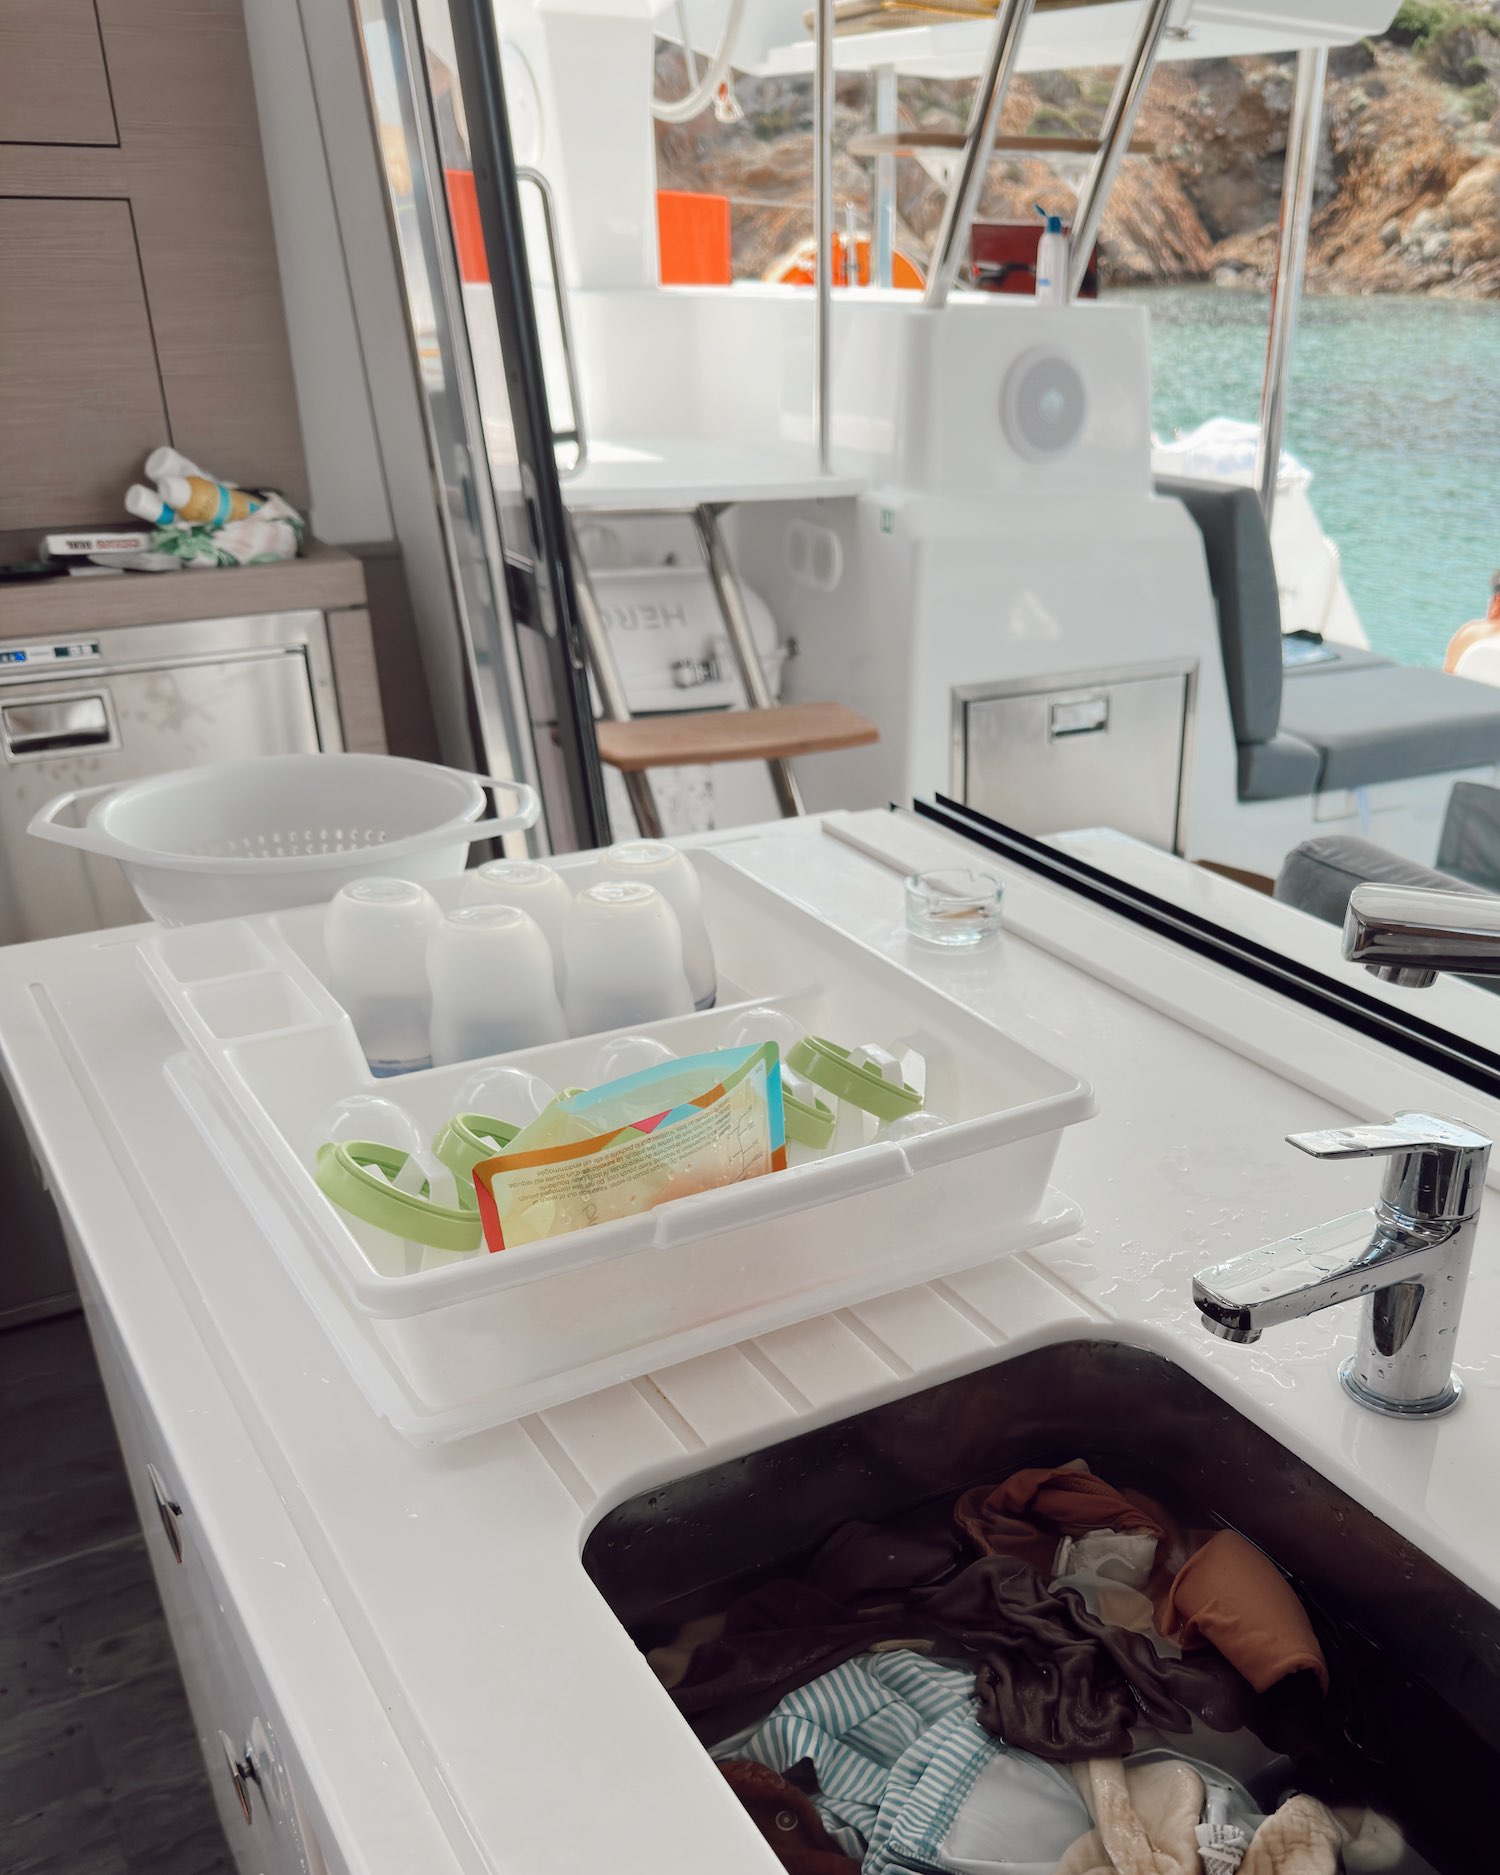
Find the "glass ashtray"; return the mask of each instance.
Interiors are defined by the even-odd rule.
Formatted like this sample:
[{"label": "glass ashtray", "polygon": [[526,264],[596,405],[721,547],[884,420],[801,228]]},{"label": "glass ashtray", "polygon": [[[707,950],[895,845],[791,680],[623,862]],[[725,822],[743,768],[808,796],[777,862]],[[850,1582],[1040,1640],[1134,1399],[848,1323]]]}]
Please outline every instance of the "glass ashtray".
[{"label": "glass ashtray", "polygon": [[988,870],[956,866],[913,875],[905,879],[906,922],[909,933],[923,940],[944,947],[971,947],[992,938],[1000,929],[1003,881]]}]

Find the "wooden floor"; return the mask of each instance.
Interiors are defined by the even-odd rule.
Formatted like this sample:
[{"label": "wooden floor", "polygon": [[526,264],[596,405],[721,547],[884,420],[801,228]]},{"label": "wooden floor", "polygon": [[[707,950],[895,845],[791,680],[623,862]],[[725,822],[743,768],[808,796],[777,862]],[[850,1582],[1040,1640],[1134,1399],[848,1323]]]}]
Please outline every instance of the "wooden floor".
[{"label": "wooden floor", "polygon": [[76,1315],[0,1333],[0,1871],[16,1875],[228,1875],[234,1870],[222,1836],[82,1317]]}]

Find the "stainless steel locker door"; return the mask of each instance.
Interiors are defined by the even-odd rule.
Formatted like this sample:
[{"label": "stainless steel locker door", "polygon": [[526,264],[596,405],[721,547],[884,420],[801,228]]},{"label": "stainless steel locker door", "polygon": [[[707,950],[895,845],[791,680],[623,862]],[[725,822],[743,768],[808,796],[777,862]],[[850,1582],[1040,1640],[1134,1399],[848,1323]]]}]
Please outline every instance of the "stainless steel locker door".
[{"label": "stainless steel locker door", "polygon": [[963,707],[964,797],[968,804],[1026,832],[1042,835],[1090,826],[1111,827],[1169,851],[1175,848],[1188,696],[1188,674],[1176,671],[1139,680],[1060,685],[965,700]]}]

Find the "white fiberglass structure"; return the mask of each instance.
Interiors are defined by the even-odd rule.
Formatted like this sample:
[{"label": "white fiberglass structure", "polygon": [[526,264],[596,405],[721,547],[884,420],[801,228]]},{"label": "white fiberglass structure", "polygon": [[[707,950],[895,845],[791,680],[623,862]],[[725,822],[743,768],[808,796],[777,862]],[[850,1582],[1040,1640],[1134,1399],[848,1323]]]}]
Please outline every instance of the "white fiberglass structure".
[{"label": "white fiberglass structure", "polygon": [[[647,0],[496,0],[514,158],[523,181],[530,262],[574,551],[604,577],[682,560],[669,520],[712,510],[740,583],[775,623],[781,700],[852,704],[879,727],[878,744],[796,764],[807,807],[864,806],[944,791],[1037,834],[1105,823],[1169,849],[1270,876],[1290,847],[1319,831],[1361,831],[1414,859],[1431,860],[1454,779],[1493,780],[1500,752],[1500,699],[1427,671],[1406,673],[1370,653],[1300,480],[1255,468],[1221,477],[1245,499],[1203,506],[1157,484],[1180,469],[1170,445],[1153,459],[1147,314],[1105,301],[1056,305],[963,290],[659,285],[654,100],[657,37],[678,35],[679,10]],[[969,214],[989,149],[981,106],[1012,71],[1115,65],[1123,74],[1077,214],[1093,230],[1116,162],[1153,60],[1292,50],[1300,55],[1264,432],[1279,444],[1327,48],[1385,28],[1390,0],[1324,0],[1317,6],[1147,3],[1054,8],[1007,5],[989,18],[830,35],[822,71],[871,73],[876,100],[892,74],[976,78]],[[697,2],[687,12],[702,87],[718,72],[807,73],[820,70],[801,4]],[[497,487],[515,474],[491,287],[470,281],[460,295]],[[759,769],[721,787],[717,824],[775,811]],[[960,160],[932,274],[954,279],[967,234]],[[434,70],[459,60],[443,0],[421,0],[421,30]],[[1275,544],[1241,537],[1256,480]],[[1282,633],[1315,635],[1282,674]],[[712,659],[712,645],[673,643],[676,654]]]}]

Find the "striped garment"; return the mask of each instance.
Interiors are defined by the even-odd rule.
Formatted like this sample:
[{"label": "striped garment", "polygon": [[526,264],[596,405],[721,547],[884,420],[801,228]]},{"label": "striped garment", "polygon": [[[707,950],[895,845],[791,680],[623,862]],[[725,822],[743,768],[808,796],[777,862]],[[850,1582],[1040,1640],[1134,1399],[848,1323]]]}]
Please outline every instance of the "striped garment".
[{"label": "striped garment", "polygon": [[844,1851],[863,1863],[864,1875],[894,1875],[895,1870],[942,1874],[949,1867],[939,1858],[943,1840],[982,1772],[1001,1755],[1024,1758],[981,1729],[976,1716],[972,1669],[945,1665],[907,1650],[858,1657],[787,1696],[760,1726],[714,1748],[713,1757],[754,1759],[784,1773],[804,1759],[813,1762],[819,1789],[813,1800],[826,1827]]}]

